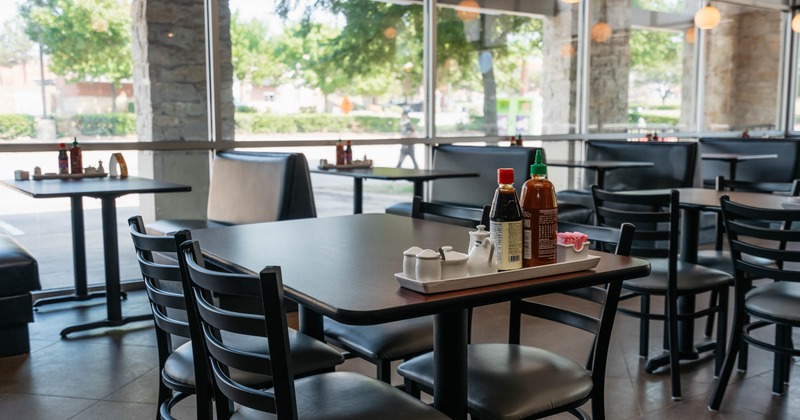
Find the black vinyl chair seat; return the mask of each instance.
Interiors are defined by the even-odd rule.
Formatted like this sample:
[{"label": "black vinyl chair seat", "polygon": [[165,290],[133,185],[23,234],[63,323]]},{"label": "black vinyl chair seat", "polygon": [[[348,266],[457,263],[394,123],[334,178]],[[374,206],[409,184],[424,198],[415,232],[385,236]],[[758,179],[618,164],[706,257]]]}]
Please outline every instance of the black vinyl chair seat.
[{"label": "black vinyl chair seat", "polygon": [[[728,250],[700,250],[698,253],[697,264],[732,274],[732,258]],[[745,255],[743,259],[758,265],[769,266],[774,266],[775,262],[772,260]]]},{"label": "black vinyl chair seat", "polygon": [[752,315],[759,318],[769,320],[782,320],[800,324],[800,287],[800,283],[780,282],[776,282],[763,285],[756,288],[747,293],[745,299],[745,309]]},{"label": "black vinyl chair seat", "polygon": [[[468,367],[468,404],[476,416],[497,419],[515,419],[526,418],[547,412],[557,407],[581,403],[589,399],[593,385],[591,374],[580,364],[568,358],[541,348],[507,344],[493,343],[495,344],[473,344],[468,347],[467,359]],[[433,389],[433,353],[428,353],[400,365],[399,370],[402,375],[418,383],[424,389]],[[538,377],[542,380],[530,380]]]},{"label": "black vinyl chair seat", "polygon": [[[338,420],[367,420],[448,419],[445,415],[406,394],[399,393],[390,385],[353,372],[335,372],[295,380],[295,388],[298,407],[298,419]],[[232,415],[230,420],[277,419],[277,415],[241,406]]]},{"label": "black vinyl chair seat", "polygon": [[430,351],[433,347],[433,316],[424,317],[375,325],[345,325],[328,318],[324,319],[324,332],[326,339],[334,341],[353,351],[373,359],[395,360]]},{"label": "black vinyl chair seat", "polygon": [[[678,294],[695,294],[716,289],[724,285],[733,285],[733,278],[726,272],[696,264],[689,264],[678,260],[677,265],[677,288]],[[648,260],[651,264],[651,276],[624,281],[624,289],[639,293],[657,294],[666,295],[669,275],[667,259],[653,258]]]},{"label": "black vinyl chair seat", "polygon": [[[337,365],[343,362],[343,357],[339,352],[323,343],[295,330],[289,329],[288,334],[291,350],[292,362],[296,375],[304,375],[325,370],[331,366]],[[164,372],[168,377],[188,384],[195,385],[194,363],[192,350],[190,342],[177,348],[168,358],[164,367]],[[269,354],[269,349],[266,340],[240,335],[224,334],[228,342],[235,342],[237,348],[251,352]],[[231,369],[231,373],[239,383],[253,386],[272,383],[272,379],[267,375],[254,374],[234,369]]]}]

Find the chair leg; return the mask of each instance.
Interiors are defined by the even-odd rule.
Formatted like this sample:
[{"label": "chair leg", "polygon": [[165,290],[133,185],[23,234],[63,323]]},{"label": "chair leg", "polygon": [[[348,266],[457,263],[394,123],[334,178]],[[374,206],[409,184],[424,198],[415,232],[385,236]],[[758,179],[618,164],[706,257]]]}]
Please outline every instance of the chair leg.
[{"label": "chair leg", "polygon": [[725,351],[725,344],[727,337],[728,300],[728,287],[726,286],[719,290],[718,299],[719,316],[717,323],[717,332],[715,354],[715,376],[719,377],[720,372],[724,361]]},{"label": "chair leg", "polygon": [[[738,359],[738,370],[741,372],[746,372],[747,370],[748,363],[749,345],[745,342],[740,343],[740,349],[739,351],[740,355]],[[750,322],[750,317],[746,315],[743,315],[742,326]]]},{"label": "chair leg", "polygon": [[[707,318],[705,330],[705,337],[708,338],[712,337],[715,317],[715,313],[713,311]],[[709,307],[714,307],[718,305],[718,299],[721,299],[718,295],[718,290],[712,290],[710,294],[709,303]]]},{"label": "chair leg", "polygon": [[650,297],[646,295],[640,295],[640,337],[639,356],[642,358],[647,358],[649,351],[649,325],[650,303]]},{"label": "chair leg", "polygon": [[518,300],[514,300],[510,302],[510,311],[508,339],[509,344],[520,344],[521,316],[521,308],[520,310],[521,302]]},{"label": "chair leg", "polygon": [[736,359],[744,357],[744,353],[739,354],[742,343],[741,335],[744,322],[744,315],[737,312],[741,308],[743,308],[744,301],[743,297],[737,296],[737,301],[734,305],[733,325],[731,331],[728,350],[725,356],[725,360],[717,382],[715,385],[708,407],[712,411],[718,411],[731,376]]},{"label": "chair leg", "polygon": [[[779,353],[775,353],[774,358],[773,387],[772,392],[777,395],[782,395],[785,389],[784,384],[784,379],[788,376],[788,372],[790,363],[790,355]],[[775,340],[776,347],[785,347],[789,345],[791,330],[791,328],[783,325],[776,325]]]},{"label": "chair leg", "polygon": [[418,399],[421,397],[421,393],[420,389],[416,384],[416,383],[407,378],[404,378],[404,389],[406,393]]},{"label": "chair leg", "polygon": [[379,359],[377,365],[377,379],[384,382],[391,384],[391,361],[383,359]]},{"label": "chair leg", "polygon": [[682,400],[681,394],[680,371],[678,337],[678,329],[677,296],[672,296],[668,293],[666,297],[666,322],[669,328],[669,348],[670,368],[672,400]]},{"label": "chair leg", "polygon": [[197,419],[200,420],[213,420],[213,400],[211,391],[208,387],[200,386],[196,390],[195,399],[196,397]]}]

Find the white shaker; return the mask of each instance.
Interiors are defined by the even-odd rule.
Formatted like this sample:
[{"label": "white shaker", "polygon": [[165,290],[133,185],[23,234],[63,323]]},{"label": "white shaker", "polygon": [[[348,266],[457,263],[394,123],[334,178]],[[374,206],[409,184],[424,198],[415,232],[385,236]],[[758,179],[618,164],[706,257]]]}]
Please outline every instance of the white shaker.
[{"label": "white shaker", "polygon": [[484,239],[490,237],[490,232],[485,230],[485,225],[480,224],[476,226],[477,230],[469,232],[469,245],[467,250],[467,254],[469,254],[475,246],[478,246],[482,244]]},{"label": "white shaker", "polygon": [[422,251],[422,248],[414,246],[404,251],[403,256],[403,277],[410,279],[415,279],[416,277],[415,273],[416,265],[416,255]]},{"label": "white shaker", "polygon": [[421,282],[439,280],[441,277],[441,271],[440,254],[436,251],[427,248],[416,255],[415,275],[417,280]]}]

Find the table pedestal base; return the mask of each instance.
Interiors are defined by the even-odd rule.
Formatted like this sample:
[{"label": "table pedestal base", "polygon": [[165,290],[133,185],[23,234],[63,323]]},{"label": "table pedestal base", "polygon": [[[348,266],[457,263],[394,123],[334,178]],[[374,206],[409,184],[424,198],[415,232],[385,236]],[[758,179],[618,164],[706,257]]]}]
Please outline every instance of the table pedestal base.
[{"label": "table pedestal base", "polygon": [[[714,351],[716,347],[716,341],[708,341],[703,343],[702,343],[695,346],[695,351],[685,352],[679,352],[679,361],[691,361],[700,359],[702,353]],[[659,369],[666,366],[669,366],[670,363],[668,351],[662,355],[649,359],[645,366],[645,370],[647,373],[652,374]]]},{"label": "table pedestal base", "polygon": [[[70,302],[74,301],[79,302],[85,301],[97,298],[106,298],[106,292],[93,292],[85,295],[73,294],[62,296],[58,296],[42,298],[36,300],[33,304],[34,309],[44,305],[66,302]],[[122,291],[122,299],[124,299],[128,296]]]},{"label": "table pedestal base", "polygon": [[75,332],[89,330],[97,328],[114,327],[124,325],[133,322],[153,320],[153,316],[150,314],[142,315],[122,318],[118,320],[106,320],[73,326],[63,329],[60,334],[62,339],[66,338],[68,334]]}]

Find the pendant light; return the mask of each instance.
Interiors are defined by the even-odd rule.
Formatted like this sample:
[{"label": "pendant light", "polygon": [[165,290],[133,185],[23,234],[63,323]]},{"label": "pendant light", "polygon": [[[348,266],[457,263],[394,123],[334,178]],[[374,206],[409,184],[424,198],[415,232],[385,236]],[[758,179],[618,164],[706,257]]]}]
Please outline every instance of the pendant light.
[{"label": "pendant light", "polygon": [[792,18],[791,23],[791,27],[792,31],[796,32],[800,32],[800,14],[797,14]]},{"label": "pendant light", "polygon": [[598,22],[591,28],[590,35],[591,39],[596,42],[601,43],[605,43],[611,38],[612,34],[612,29],[610,25],[606,22],[607,16],[606,0],[604,0],[601,9],[600,18]]},{"label": "pendant light", "polygon": [[463,21],[471,21],[477,19],[480,15],[480,5],[477,1],[473,0],[463,0],[460,1],[456,10],[456,14],[459,19]]},{"label": "pendant light", "polygon": [[709,5],[707,5],[696,12],[694,19],[695,24],[698,28],[707,30],[715,28],[720,23],[721,17],[720,11],[716,7]]}]

